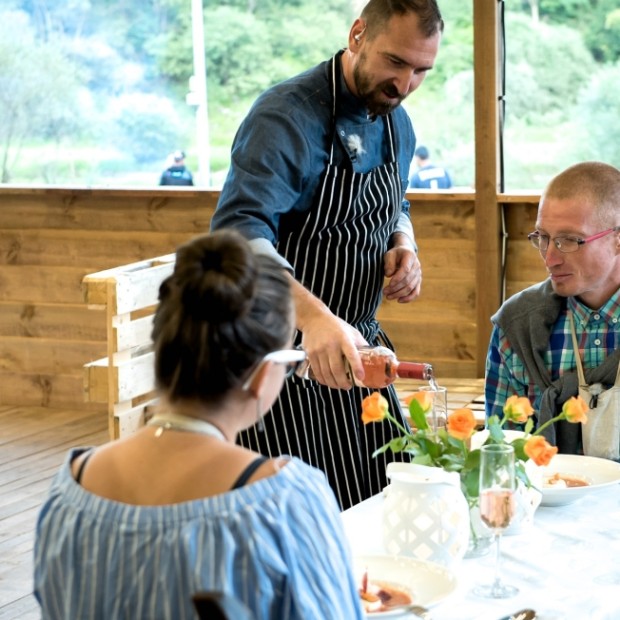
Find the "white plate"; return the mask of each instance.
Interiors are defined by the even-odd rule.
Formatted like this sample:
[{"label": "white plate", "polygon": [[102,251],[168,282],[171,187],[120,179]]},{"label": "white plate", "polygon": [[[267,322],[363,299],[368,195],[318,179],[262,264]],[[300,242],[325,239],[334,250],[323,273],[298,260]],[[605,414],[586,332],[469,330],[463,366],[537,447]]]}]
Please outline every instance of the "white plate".
[{"label": "white plate", "polygon": [[547,467],[541,468],[545,477],[557,473],[585,478],[591,484],[587,486],[564,488],[542,488],[543,495],[541,505],[546,506],[556,506],[569,504],[582,498],[591,492],[610,485],[620,483],[620,463],[602,458],[574,455],[559,454],[554,456]]},{"label": "white plate", "polygon": [[[453,593],[457,586],[456,577],[451,571],[441,565],[404,556],[386,555],[355,556],[353,563],[356,581],[360,584],[365,570],[368,570],[369,579],[390,582],[400,585],[411,593],[413,599],[413,603],[428,607],[435,605]],[[404,612],[400,609],[390,611],[369,613],[368,618],[384,618],[402,616]]]}]

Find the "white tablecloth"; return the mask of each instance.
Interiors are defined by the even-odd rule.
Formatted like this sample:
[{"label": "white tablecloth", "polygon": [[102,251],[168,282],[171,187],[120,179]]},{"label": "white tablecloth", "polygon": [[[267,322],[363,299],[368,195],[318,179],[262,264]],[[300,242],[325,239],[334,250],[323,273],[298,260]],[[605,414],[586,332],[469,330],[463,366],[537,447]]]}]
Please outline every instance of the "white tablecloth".
[{"label": "white tablecloth", "polygon": [[[517,586],[521,592],[515,597],[498,601],[476,597],[470,590],[478,583],[491,583],[494,573],[494,548],[484,557],[463,560],[454,568],[459,584],[457,591],[432,608],[432,620],[494,620],[523,608],[535,608],[541,620],[620,620],[620,484],[591,491],[586,497],[570,505],[550,507],[540,506],[535,514],[533,525],[519,534],[504,536],[501,542],[503,572],[507,581]],[[378,495],[342,513],[345,528],[354,555],[383,554],[382,535],[382,496]]]}]

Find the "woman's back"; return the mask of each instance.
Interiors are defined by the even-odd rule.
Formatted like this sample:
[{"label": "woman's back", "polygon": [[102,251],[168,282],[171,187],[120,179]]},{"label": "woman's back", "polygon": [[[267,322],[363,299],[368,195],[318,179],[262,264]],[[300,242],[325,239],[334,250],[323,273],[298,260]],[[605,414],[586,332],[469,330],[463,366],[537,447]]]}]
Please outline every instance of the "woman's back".
[{"label": "woman's back", "polygon": [[[191,596],[203,591],[219,591],[245,604],[257,619],[358,618],[362,613],[350,566],[350,559],[335,498],[322,473],[297,460],[267,459],[234,443],[239,432],[254,426],[260,433],[260,422],[280,392],[285,377],[305,358],[305,352],[293,349],[294,313],[288,275],[272,258],[254,255],[246,239],[231,231],[221,231],[192,240],[177,250],[174,272],[160,286],[159,302],[153,325],[156,382],[161,396],[160,409],[147,425],[129,437],[108,443],[86,454],[71,450],[39,514],[35,544],[35,591],[45,619],[88,620],[143,620],[196,618]],[[257,469],[244,476],[255,463]]]},{"label": "woman's back", "polygon": [[335,499],[322,473],[293,458],[279,473],[218,496],[178,504],[159,506],[134,506],[111,501],[89,493],[72,478],[69,458],[57,476],[39,519],[35,552],[35,594],[47,612],[45,618],[158,619],[195,618],[191,595],[200,591],[223,591],[244,603],[259,618],[284,619],[363,618],[356,587],[350,574],[350,558]]}]

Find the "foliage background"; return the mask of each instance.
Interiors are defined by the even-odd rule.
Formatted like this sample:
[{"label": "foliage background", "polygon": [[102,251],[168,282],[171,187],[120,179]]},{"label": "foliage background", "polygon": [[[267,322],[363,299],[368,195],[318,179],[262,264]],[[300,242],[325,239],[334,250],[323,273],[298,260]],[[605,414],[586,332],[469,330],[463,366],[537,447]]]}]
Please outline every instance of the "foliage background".
[{"label": "foliage background", "polygon": [[[193,69],[192,55],[191,0],[0,0],[0,181],[4,183],[109,186],[156,186],[168,153],[179,148],[187,151],[189,167],[197,166],[194,109],[185,102]],[[620,11],[617,0],[506,0],[506,110],[505,133],[506,189],[539,189],[554,173],[576,160],[598,158],[620,167]],[[226,174],[233,134],[254,99],[264,89],[327,58],[346,44],[349,27],[361,7],[357,0],[203,0],[208,87],[211,186],[220,186]],[[420,89],[403,103],[414,123],[419,141],[429,146],[433,158],[446,164],[458,186],[471,187],[474,179],[473,64],[472,0],[439,0],[447,25],[437,64]]]}]

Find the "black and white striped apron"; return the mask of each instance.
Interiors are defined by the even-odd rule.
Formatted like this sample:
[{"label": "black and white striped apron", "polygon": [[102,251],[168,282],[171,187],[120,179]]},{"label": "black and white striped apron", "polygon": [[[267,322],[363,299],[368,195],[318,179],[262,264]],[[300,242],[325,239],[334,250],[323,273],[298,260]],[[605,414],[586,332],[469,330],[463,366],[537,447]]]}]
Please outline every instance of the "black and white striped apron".
[{"label": "black and white striped apron", "polygon": [[[363,174],[354,172],[351,166],[334,166],[335,120],[339,62],[333,58],[331,67],[333,102],[333,127],[330,159],[314,205],[304,216],[302,226],[281,232],[277,250],[294,266],[296,279],[329,307],[332,312],[356,328],[371,345],[381,340],[389,344],[375,317],[380,303],[383,284],[383,258],[401,211],[401,186],[392,121],[389,115],[382,119],[389,138],[391,161]],[[347,508],[381,491],[386,484],[385,470],[387,463],[395,458],[388,452],[373,459],[372,452],[399,433],[389,422],[364,425],[361,420],[361,405],[363,398],[375,390],[354,387],[350,390],[331,389],[316,382],[292,376],[285,384],[271,411],[264,418],[264,432],[258,432],[256,426],[241,434],[240,443],[270,456],[285,454],[294,455],[325,472],[342,508]],[[391,386],[381,391],[390,403],[390,412],[401,415],[395,389]],[[297,334],[296,342],[300,342],[302,334]]]}]

